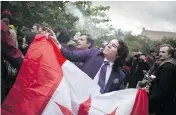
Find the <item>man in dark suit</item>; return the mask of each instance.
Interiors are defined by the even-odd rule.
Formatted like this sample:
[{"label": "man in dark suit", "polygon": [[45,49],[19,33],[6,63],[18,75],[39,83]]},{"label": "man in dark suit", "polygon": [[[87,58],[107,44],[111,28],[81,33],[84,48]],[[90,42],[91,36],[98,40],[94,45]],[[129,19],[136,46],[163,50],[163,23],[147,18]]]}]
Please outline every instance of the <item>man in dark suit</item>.
[{"label": "man in dark suit", "polygon": [[155,113],[157,115],[176,115],[176,61],[173,57],[174,51],[172,47],[168,44],[165,44],[160,46],[159,55],[160,59],[162,62],[159,66],[157,71],[155,75],[156,75],[156,80],[155,80],[150,92],[149,99],[149,109],[151,113]]},{"label": "man in dark suit", "polygon": [[2,20],[1,22],[1,100],[2,98],[1,103],[2,103],[6,96],[8,92],[7,91],[7,87],[6,87],[7,85],[5,81],[6,81],[7,77],[7,69],[4,63],[4,60],[7,60],[11,65],[19,70],[22,62],[23,60],[23,56],[21,52],[18,48],[15,47],[13,40],[11,37],[8,27]]},{"label": "man in dark suit", "polygon": [[48,30],[52,36],[50,36],[58,45],[64,57],[71,61],[76,62],[83,62],[84,64],[82,68],[83,73],[84,72],[100,86],[100,92],[103,93],[119,90],[124,88],[124,84],[125,74],[122,72],[121,67],[122,67],[126,57],[127,57],[128,53],[129,53],[128,48],[125,43],[121,40],[114,39],[110,41],[108,45],[105,47],[103,51],[101,51],[96,48],[86,49],[87,50],[70,51],[61,46],[59,42],[57,40],[55,35],[53,31],[48,29]]}]

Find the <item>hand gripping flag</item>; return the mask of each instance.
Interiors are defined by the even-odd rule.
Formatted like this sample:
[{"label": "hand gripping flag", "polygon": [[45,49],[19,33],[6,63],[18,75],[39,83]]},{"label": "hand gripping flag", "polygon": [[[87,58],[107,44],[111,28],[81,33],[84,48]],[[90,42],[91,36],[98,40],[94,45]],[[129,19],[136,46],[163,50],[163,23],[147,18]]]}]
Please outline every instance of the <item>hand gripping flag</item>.
[{"label": "hand gripping flag", "polygon": [[17,77],[16,81],[4,102],[1,107],[2,115],[148,115],[148,99],[147,94],[144,90],[132,89],[128,89],[116,91],[110,93],[100,94],[100,89],[98,85],[86,74],[79,69],[73,64],[69,61],[64,58],[56,44],[50,39],[46,39],[47,36],[37,35],[28,50],[21,67]]}]

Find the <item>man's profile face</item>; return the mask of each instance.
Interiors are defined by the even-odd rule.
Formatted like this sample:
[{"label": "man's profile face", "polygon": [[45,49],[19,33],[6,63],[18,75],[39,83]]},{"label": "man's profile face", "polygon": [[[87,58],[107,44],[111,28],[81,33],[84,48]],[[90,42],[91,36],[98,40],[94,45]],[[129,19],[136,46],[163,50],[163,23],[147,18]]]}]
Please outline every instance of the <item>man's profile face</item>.
[{"label": "man's profile face", "polygon": [[39,27],[39,33],[41,34],[43,31],[42,27]]},{"label": "man's profile face", "polygon": [[103,54],[112,59],[115,59],[117,57],[118,53],[119,41],[116,39],[111,40],[108,44],[109,45],[106,45],[103,51]]},{"label": "man's profile face", "polygon": [[161,47],[159,51],[159,56],[160,58],[159,59],[163,61],[171,57],[170,53],[169,55],[168,53],[169,47],[167,46],[163,46],[165,47]]}]

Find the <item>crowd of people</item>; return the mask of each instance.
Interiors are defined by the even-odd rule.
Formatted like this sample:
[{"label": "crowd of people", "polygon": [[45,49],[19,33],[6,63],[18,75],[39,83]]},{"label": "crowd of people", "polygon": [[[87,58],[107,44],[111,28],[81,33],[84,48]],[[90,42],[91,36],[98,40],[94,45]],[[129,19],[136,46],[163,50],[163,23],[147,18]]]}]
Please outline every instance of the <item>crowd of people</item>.
[{"label": "crowd of people", "polygon": [[12,19],[12,15],[9,10],[5,10],[2,14],[1,19],[1,81],[1,105],[14,83],[21,65],[23,61],[25,55],[30,45],[37,34],[45,35],[50,37],[57,45],[64,57],[72,62],[84,72],[95,82],[100,86],[100,93],[106,93],[119,90],[127,88],[141,88],[145,89],[148,93],[149,99],[149,110],[151,114],[158,115],[176,115],[176,66],[175,49],[171,45],[167,44],[161,45],[158,51],[151,51],[151,53],[147,55],[145,52],[133,53],[129,52],[128,47],[124,41],[120,39],[116,38],[108,42],[105,40],[100,48],[95,47],[94,40],[91,35],[82,33],[79,32],[75,34],[74,39],[71,40],[68,32],[62,28],[58,28],[52,29],[48,24],[42,24],[34,23],[31,30],[24,30],[24,36],[21,44],[18,40],[15,28],[11,25],[9,25],[10,20]]}]

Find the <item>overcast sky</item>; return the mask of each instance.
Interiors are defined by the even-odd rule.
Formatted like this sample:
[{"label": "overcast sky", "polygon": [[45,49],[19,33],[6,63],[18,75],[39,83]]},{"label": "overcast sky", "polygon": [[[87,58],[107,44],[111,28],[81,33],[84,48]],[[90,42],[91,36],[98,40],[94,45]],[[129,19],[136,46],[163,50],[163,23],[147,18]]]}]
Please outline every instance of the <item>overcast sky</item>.
[{"label": "overcast sky", "polygon": [[143,27],[148,30],[165,31],[167,31],[176,32],[176,2],[165,2],[167,1],[159,2],[150,1],[148,2],[137,2],[129,1],[131,2],[125,1],[122,2],[118,1],[93,1],[93,5],[97,5],[110,6],[110,10],[106,12],[112,22],[112,25],[116,28],[124,30],[130,30],[134,33],[132,34],[140,34],[142,30]]}]

